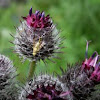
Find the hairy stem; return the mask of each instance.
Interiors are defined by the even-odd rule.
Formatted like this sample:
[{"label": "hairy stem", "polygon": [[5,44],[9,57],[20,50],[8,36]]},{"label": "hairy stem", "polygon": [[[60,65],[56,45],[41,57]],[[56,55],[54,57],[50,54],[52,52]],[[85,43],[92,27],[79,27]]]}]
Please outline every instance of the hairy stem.
[{"label": "hairy stem", "polygon": [[29,81],[32,77],[33,79],[33,77],[35,70],[36,66],[36,62],[34,61],[32,61],[30,65],[29,73],[28,75],[28,79]]}]

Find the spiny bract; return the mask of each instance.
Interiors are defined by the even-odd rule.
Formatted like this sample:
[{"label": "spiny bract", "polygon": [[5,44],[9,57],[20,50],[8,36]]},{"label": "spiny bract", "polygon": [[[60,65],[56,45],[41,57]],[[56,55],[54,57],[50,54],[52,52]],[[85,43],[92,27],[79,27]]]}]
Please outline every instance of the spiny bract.
[{"label": "spiny bract", "polygon": [[18,93],[17,95],[18,91],[16,85],[15,78],[13,77],[17,76],[14,74],[16,73],[12,63],[9,59],[10,58],[5,57],[4,55],[0,55],[0,100],[17,100],[18,98],[17,99]]},{"label": "spiny bract", "polygon": [[61,83],[58,79],[53,77],[54,76],[46,75],[47,74],[39,76],[38,77],[34,77],[34,80],[30,81],[25,87],[22,91],[21,93],[21,97],[20,95],[19,98],[21,100],[68,100],[67,97],[69,95],[68,92],[68,88],[65,88],[64,84]]}]

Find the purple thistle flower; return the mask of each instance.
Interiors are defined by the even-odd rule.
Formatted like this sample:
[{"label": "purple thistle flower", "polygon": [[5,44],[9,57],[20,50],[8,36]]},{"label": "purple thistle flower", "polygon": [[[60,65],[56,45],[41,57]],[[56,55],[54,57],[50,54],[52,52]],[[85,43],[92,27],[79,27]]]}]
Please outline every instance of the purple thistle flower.
[{"label": "purple thistle flower", "polygon": [[[94,52],[92,56],[88,59],[89,58],[86,58],[82,65],[82,70],[86,70],[85,71],[88,75],[89,78],[93,81],[97,83],[100,83],[100,64],[99,60],[100,58],[97,52]],[[88,43],[87,44],[88,46]]]},{"label": "purple thistle flower", "polygon": [[52,23],[50,18],[48,14],[46,17],[44,12],[39,13],[41,12],[39,11],[34,12],[36,13],[32,13],[32,7],[29,12],[29,15],[27,17],[23,17],[23,19],[25,19],[28,25],[28,26],[36,28],[44,28],[51,27]]},{"label": "purple thistle flower", "polygon": [[77,64],[73,67],[69,67],[69,69],[64,71],[62,70],[63,75],[58,77],[60,78],[59,79],[65,84],[66,84],[66,88],[67,86],[72,94],[73,98],[73,100],[91,100],[92,97],[93,99],[93,96],[91,96],[97,92],[95,91],[97,91],[99,90],[95,87],[98,86],[100,83],[100,62],[97,60],[99,60],[99,56],[97,52],[94,52],[92,56],[88,59],[87,55],[88,53],[88,46],[89,42],[87,42],[86,51],[86,56],[85,60],[81,65]]},{"label": "purple thistle flower", "polygon": [[54,76],[44,75],[40,75],[42,76],[35,77],[34,80],[31,81],[25,86],[25,90],[22,90],[21,95],[20,97],[19,95],[20,100],[70,100],[68,99],[67,99],[69,95],[69,93],[65,91],[68,91],[68,88],[64,87],[64,83],[63,85],[58,79],[53,77]]},{"label": "purple thistle flower", "polygon": [[36,11],[34,15],[34,13],[32,13],[32,7],[29,12],[29,15],[26,17],[22,17],[26,20],[25,21],[21,23],[20,27],[17,28],[17,33],[15,37],[14,36],[15,40],[13,43],[15,44],[15,46],[14,51],[22,58],[25,60],[25,59],[29,59],[31,61],[38,61],[43,60],[43,62],[46,58],[49,59],[52,57],[57,58],[55,55],[55,53],[59,53],[60,52],[59,50],[63,47],[59,47],[59,46],[61,43],[61,39],[60,39],[58,30],[57,30],[55,25],[53,23],[50,17],[49,16],[48,14],[46,17],[44,12],[39,13],[41,12],[40,11]]}]

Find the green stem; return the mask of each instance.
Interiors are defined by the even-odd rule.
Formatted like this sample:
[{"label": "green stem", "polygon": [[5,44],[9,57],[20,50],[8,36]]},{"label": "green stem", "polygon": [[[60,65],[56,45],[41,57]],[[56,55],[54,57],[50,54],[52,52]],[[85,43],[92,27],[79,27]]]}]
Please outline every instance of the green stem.
[{"label": "green stem", "polygon": [[30,67],[28,77],[28,81],[29,79],[30,81],[31,77],[32,79],[35,71],[36,66],[36,62],[34,61],[32,61]]}]

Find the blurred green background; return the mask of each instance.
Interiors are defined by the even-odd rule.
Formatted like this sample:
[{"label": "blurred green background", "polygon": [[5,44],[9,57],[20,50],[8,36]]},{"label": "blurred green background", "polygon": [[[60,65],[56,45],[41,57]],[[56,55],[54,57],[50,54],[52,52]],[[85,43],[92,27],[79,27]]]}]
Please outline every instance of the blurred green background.
[{"label": "blurred green background", "polygon": [[43,72],[47,71],[47,72],[51,73],[54,72],[61,73],[60,68],[58,67],[62,67],[65,69],[67,64],[73,64],[77,62],[81,62],[84,60],[85,48],[86,44],[86,40],[91,40],[92,42],[90,43],[89,52],[89,56],[96,50],[99,54],[100,52],[100,0],[0,0],[0,53],[10,57],[10,59],[14,61],[14,65],[15,65],[19,74],[18,79],[21,81],[23,81],[27,76],[29,68],[30,63],[27,61],[24,62],[26,63],[21,63],[20,60],[15,53],[14,54],[10,48],[14,46],[8,42],[15,40],[10,36],[10,32],[12,34],[16,34],[16,28],[15,30],[14,26],[19,26],[20,24],[20,20],[22,20],[21,16],[25,16],[27,15],[30,8],[31,7],[33,7],[33,11],[37,10],[44,11],[45,11],[46,15],[49,14],[52,18],[55,24],[57,24],[57,27],[60,31],[61,29],[61,37],[65,36],[63,37],[67,38],[63,41],[63,46],[64,46],[68,47],[62,50],[63,52],[64,50],[64,54],[58,54],[61,58],[62,59],[58,60],[53,59],[58,63],[55,64],[49,61],[47,67],[42,61],[37,64],[36,72],[37,74],[42,71]]}]

